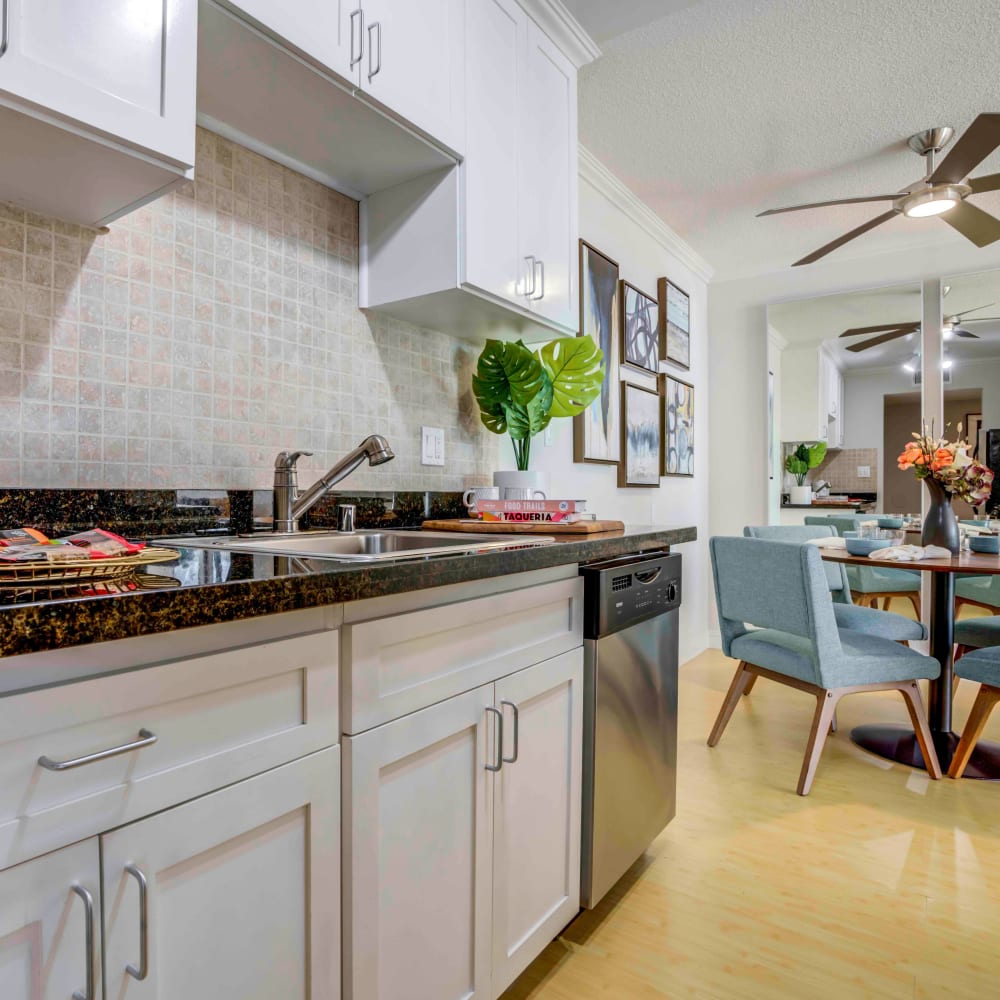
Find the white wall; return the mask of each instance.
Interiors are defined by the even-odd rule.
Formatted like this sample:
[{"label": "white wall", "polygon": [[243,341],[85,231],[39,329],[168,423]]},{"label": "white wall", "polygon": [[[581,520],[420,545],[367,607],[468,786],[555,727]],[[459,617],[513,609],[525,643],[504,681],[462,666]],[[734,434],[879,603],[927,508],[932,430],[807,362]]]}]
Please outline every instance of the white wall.
[{"label": "white wall", "polygon": [[[684,600],[681,617],[681,663],[706,648],[710,575],[707,555],[709,474],[707,289],[704,265],[612,176],[584,153],[581,160],[580,193],[580,236],[619,262],[620,276],[655,296],[659,277],[668,276],[686,290],[691,296],[691,371],[675,373],[695,386],[695,474],[693,478],[664,477],[658,489],[618,489],[615,467],[574,463],[572,457],[573,426],[570,419],[552,421],[552,445],[546,448],[540,435],[532,444],[531,468],[549,472],[552,493],[561,497],[585,498],[599,517],[617,518],[631,525],[696,526],[699,541],[677,547],[684,560]],[[505,438],[501,454],[501,468],[515,468],[509,440]],[[646,384],[640,375],[629,375],[629,381]]]}]

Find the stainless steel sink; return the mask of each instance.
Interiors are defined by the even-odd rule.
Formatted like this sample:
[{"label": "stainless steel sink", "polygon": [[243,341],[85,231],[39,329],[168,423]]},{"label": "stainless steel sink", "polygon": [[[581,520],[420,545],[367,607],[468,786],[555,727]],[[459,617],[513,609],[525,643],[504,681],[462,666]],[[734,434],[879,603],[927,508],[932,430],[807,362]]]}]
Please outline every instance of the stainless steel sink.
[{"label": "stainless steel sink", "polygon": [[553,543],[555,539],[550,536],[526,535],[466,534],[426,531],[359,530],[351,533],[325,532],[309,532],[267,535],[258,537],[169,539],[161,543],[168,546],[221,550],[232,552],[342,561],[372,562],[523,547],[531,547]]}]

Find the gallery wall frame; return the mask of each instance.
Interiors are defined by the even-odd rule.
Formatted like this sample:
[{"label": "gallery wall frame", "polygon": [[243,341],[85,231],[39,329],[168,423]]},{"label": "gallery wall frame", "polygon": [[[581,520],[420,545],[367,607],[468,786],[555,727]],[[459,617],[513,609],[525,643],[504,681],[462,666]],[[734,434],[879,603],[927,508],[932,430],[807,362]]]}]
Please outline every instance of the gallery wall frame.
[{"label": "gallery wall frame", "polygon": [[660,360],[664,355],[664,330],[658,298],[648,294],[623,278],[620,282],[619,298],[620,358],[621,364],[654,375],[658,373]]},{"label": "gallery wall frame", "polygon": [[641,386],[623,382],[621,386],[621,410],[622,414],[621,445],[622,458],[618,470],[618,486],[624,488],[658,488],[662,461],[662,409],[660,392]]},{"label": "gallery wall frame", "polygon": [[664,344],[663,357],[667,362],[685,370],[690,370],[691,365],[690,328],[690,295],[667,277],[661,277],[658,281],[658,295],[660,314],[660,323],[664,332]]},{"label": "gallery wall frame", "polygon": [[694,477],[695,413],[694,386],[668,373],[660,375],[660,394],[662,398],[662,451],[661,474],[665,476]]}]

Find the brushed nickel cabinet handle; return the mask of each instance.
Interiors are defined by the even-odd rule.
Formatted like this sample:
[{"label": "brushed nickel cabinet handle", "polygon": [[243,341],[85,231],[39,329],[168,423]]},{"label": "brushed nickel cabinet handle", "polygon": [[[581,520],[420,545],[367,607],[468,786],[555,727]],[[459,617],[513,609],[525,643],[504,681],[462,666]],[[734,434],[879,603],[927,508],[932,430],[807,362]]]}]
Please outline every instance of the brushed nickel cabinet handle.
[{"label": "brushed nickel cabinet handle", "polygon": [[527,273],[530,278],[530,287],[526,277],[525,281],[525,288],[523,295],[529,299],[533,298],[536,290],[536,259],[533,255],[529,255],[522,258],[527,266]]},{"label": "brushed nickel cabinet handle", "polygon": [[85,909],[85,941],[86,965],[85,992],[74,991],[72,995],[73,1000],[95,1000],[94,941],[94,902],[91,893],[82,886],[76,884],[72,886],[72,891],[82,899]]},{"label": "brushed nickel cabinet handle", "polygon": [[139,740],[65,761],[56,761],[44,755],[38,759],[38,764],[45,769],[52,771],[64,771],[134,751],[156,743],[158,738],[155,734],[146,729],[139,729]]},{"label": "brushed nickel cabinet handle", "polygon": [[[381,70],[381,39],[382,35],[381,22],[376,21],[368,27],[369,43],[369,68],[368,77],[369,83]],[[373,47],[371,37],[372,30],[374,29],[376,33],[377,55],[377,62],[374,68],[372,68],[372,53]]]},{"label": "brushed nickel cabinet handle", "polygon": [[[349,16],[350,34],[350,69],[362,61],[364,53],[364,35],[363,12],[361,8],[357,8],[351,12]],[[361,16],[360,29],[358,33],[359,43],[359,51],[356,57],[354,53],[355,27],[355,16]]]},{"label": "brushed nickel cabinet handle", "polygon": [[[539,293],[536,295],[532,294],[531,298],[535,300],[542,300],[545,296],[545,276],[544,261],[540,259],[535,262],[535,266],[539,267],[541,276]],[[532,291],[534,292],[535,288],[534,273],[533,271],[533,280]]]},{"label": "brushed nickel cabinet handle", "polygon": [[0,57],[2,57],[7,50],[9,42],[9,0],[2,0],[2,11],[0,11],[0,17],[2,17],[2,27],[0,27]]},{"label": "brushed nickel cabinet handle", "polygon": [[503,717],[501,711],[494,707],[488,706],[485,712],[494,714],[496,718],[497,746],[496,757],[495,763],[485,765],[486,770],[492,772],[499,772],[503,764]]},{"label": "brushed nickel cabinet handle", "polygon": [[139,885],[140,945],[140,956],[138,968],[130,964],[126,966],[126,972],[136,980],[141,981],[146,979],[149,971],[148,950],[148,886],[146,878],[140,869],[135,865],[130,863],[124,867],[124,871],[135,878]]},{"label": "brushed nickel cabinet handle", "polygon": [[504,699],[501,703],[501,712],[503,706],[507,706],[512,710],[513,716],[513,749],[512,756],[508,757],[502,757],[503,763],[516,763],[518,759],[519,737],[519,712],[516,704]]}]

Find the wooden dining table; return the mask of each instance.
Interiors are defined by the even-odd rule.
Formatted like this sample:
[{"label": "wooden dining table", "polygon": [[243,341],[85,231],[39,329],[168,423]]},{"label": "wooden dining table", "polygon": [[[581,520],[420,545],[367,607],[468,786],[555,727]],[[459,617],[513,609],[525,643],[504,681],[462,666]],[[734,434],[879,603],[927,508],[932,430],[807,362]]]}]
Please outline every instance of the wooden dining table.
[{"label": "wooden dining table", "polygon": [[[1000,555],[968,552],[945,558],[930,558],[906,562],[850,555],[845,549],[821,548],[823,560],[863,566],[930,573],[931,598],[929,629],[930,653],[941,665],[940,677],[930,683],[928,718],[942,769],[947,770],[960,737],[952,729],[954,661],[953,656],[955,613],[955,579],[957,574],[1000,574]],[[882,757],[923,769],[924,763],[913,730],[901,725],[870,725],[857,726],[851,733],[851,740],[863,748]],[[1000,745],[980,740],[963,777],[1000,781]]]}]

